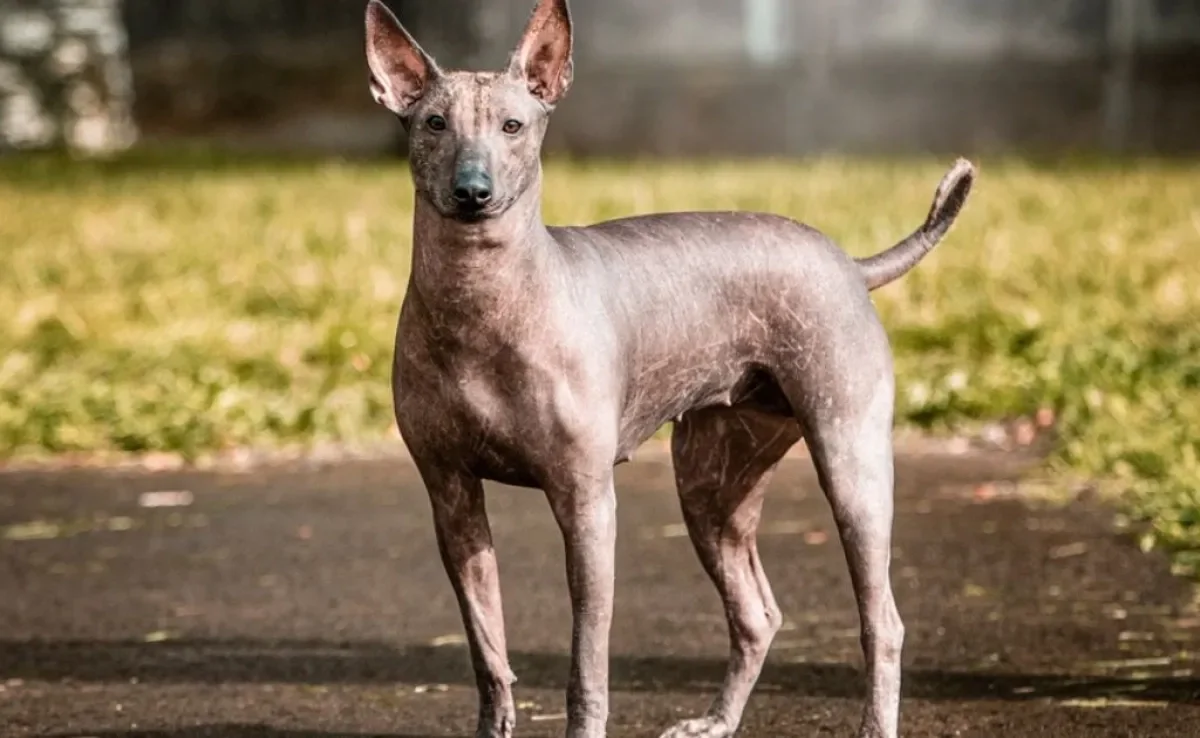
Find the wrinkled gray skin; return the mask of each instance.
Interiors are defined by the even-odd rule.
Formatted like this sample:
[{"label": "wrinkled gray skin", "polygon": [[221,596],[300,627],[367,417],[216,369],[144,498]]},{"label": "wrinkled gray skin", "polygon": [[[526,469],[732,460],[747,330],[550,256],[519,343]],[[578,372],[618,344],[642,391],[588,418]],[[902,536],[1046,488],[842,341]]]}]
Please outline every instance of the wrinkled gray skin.
[{"label": "wrinkled gray skin", "polygon": [[787,449],[805,437],[838,525],[859,606],[868,690],[860,736],[893,738],[897,732],[903,628],[889,582],[892,487],[893,370],[889,344],[867,292],[904,274],[944,236],[968,194],[974,172],[960,159],[942,182],[924,226],[891,249],[857,263],[814,229],[778,216],[737,212],[660,214],[569,228],[546,228],[540,216],[540,147],[549,114],[571,83],[571,29],[566,0],[541,0],[504,73],[444,72],[423,52],[382,4],[372,0],[367,10],[367,49],[373,96],[399,116],[411,132],[411,168],[416,190],[412,275],[398,323],[393,392],[399,428],[429,491],[440,552],[461,608],[481,698],[477,737],[511,736],[515,719],[497,570],[481,479],[543,489],[563,533],[574,621],[566,735],[570,738],[604,737],[608,710],[608,643],[613,604],[615,524],[613,469],[665,422],[676,419],[672,450],[679,496],[692,543],[724,604],[732,644],[724,686],[705,716],[674,726],[664,736],[732,736],[782,618],[756,550],[756,531],[768,478]]}]

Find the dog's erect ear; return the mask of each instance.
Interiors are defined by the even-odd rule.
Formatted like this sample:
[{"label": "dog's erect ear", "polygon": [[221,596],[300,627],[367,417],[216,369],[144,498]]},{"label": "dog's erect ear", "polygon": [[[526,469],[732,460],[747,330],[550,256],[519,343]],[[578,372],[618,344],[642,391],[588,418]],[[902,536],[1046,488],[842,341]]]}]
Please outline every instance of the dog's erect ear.
[{"label": "dog's erect ear", "polygon": [[509,62],[509,72],[525,80],[531,93],[548,106],[552,106],[563,98],[570,86],[573,76],[572,45],[572,29],[567,0],[539,0],[522,37]]},{"label": "dog's erect ear", "polygon": [[430,81],[438,72],[435,62],[424,52],[403,27],[393,13],[379,0],[369,0],[366,13],[366,52],[370,76],[370,90],[376,102],[405,118],[415,103],[422,97]]}]

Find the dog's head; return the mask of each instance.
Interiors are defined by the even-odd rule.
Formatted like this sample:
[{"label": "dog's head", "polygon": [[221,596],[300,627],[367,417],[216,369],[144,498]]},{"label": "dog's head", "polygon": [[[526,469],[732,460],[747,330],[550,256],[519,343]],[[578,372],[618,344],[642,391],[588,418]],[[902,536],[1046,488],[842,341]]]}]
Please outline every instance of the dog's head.
[{"label": "dog's head", "polygon": [[409,134],[410,164],[417,192],[444,216],[465,221],[483,220],[504,213],[540,177],[540,150],[550,113],[567,92],[572,79],[572,32],[567,0],[539,0],[506,69],[500,72],[445,71],[419,46],[381,0],[369,0],[366,16],[366,48],[371,91],[376,101],[398,115]]}]

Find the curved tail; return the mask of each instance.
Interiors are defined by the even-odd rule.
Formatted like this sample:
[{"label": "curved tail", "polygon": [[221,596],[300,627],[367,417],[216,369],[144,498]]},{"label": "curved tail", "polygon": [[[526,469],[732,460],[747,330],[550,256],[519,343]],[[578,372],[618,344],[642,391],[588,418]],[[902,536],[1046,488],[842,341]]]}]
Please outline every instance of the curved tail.
[{"label": "curved tail", "polygon": [[930,251],[939,243],[949,230],[965,202],[975,177],[975,167],[968,161],[960,157],[943,178],[938,187],[929,213],[923,225],[916,231],[892,247],[873,256],[857,260],[869,290],[877,289],[899,278],[909,271]]}]

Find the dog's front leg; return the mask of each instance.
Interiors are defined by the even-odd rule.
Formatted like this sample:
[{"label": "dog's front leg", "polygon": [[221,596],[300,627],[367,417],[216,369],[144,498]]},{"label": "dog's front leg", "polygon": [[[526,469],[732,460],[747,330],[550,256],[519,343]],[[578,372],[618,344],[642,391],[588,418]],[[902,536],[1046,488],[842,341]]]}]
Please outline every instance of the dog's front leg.
[{"label": "dog's front leg", "polygon": [[424,476],[431,500],[439,550],[446,570],[456,594],[465,628],[479,692],[479,717],[476,738],[511,738],[516,716],[511,686],[515,680],[508,663],[498,570],[485,504],[484,491],[480,480],[461,473],[425,472]]},{"label": "dog's front leg", "polygon": [[564,537],[567,575],[573,614],[572,658],[567,697],[568,717],[567,738],[601,738],[605,736],[608,711],[609,636],[612,617],[615,568],[616,500],[610,467],[593,476],[574,474],[562,481],[547,485],[547,495]]}]

